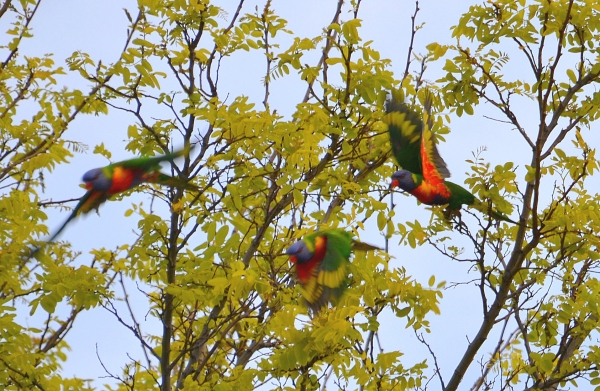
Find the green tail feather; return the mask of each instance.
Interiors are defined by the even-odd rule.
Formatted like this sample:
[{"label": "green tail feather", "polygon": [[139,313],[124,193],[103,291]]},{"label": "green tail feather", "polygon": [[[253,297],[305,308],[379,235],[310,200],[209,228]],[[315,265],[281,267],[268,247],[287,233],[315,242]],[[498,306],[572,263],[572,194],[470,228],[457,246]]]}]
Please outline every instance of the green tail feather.
[{"label": "green tail feather", "polygon": [[352,244],[352,249],[356,251],[367,251],[378,250],[382,250],[380,247],[376,246],[366,243],[354,240]]},{"label": "green tail feather", "polygon": [[181,188],[188,190],[195,191],[199,191],[198,187],[190,183],[174,177],[158,172],[152,179],[147,182],[155,183],[167,186]]},{"label": "green tail feather", "polygon": [[505,221],[516,225],[520,225],[520,223],[515,221],[511,219],[505,215],[491,208],[486,204],[477,199],[473,203],[468,206],[473,208],[484,214],[488,215],[497,220]]}]

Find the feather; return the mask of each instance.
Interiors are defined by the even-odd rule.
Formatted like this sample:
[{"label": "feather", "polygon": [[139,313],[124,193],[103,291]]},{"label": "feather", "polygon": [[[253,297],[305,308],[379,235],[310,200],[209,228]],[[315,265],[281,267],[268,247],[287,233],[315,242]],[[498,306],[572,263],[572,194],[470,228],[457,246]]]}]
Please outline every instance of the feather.
[{"label": "feather", "polygon": [[425,120],[425,126],[422,126],[421,143],[421,153],[423,176],[425,180],[433,184],[438,183],[443,183],[443,180],[451,176],[446,163],[439,153],[432,131],[433,123],[431,112],[432,100],[432,94],[427,91],[425,99],[424,111],[423,115]]},{"label": "feather", "polygon": [[[197,191],[199,188],[182,180],[167,175],[160,172],[160,163],[164,161],[173,161],[175,158],[189,154],[191,149],[188,145],[182,150],[156,157],[143,157],[131,159],[111,164],[101,168],[97,168],[87,171],[83,177],[87,191],[78,203],[68,218],[61,226],[43,245],[53,242],[70,222],[80,214],[85,214],[93,210],[98,210],[99,206],[112,196],[130,189],[144,182],[150,182]],[[41,245],[31,251],[28,259],[36,255],[40,251]]]},{"label": "feather", "polygon": [[401,93],[397,91],[392,91],[392,98],[386,103],[386,114],[382,119],[387,125],[393,152],[397,162],[403,168],[392,176],[392,187],[399,187],[416,197],[419,201],[428,205],[448,205],[446,217],[460,210],[462,205],[468,205],[496,219],[518,224],[501,213],[494,210],[480,202],[473,194],[461,186],[445,180],[451,176],[446,163],[438,151],[433,132],[434,123],[432,113],[433,94],[429,91],[425,91],[424,109],[421,118],[416,112],[400,101]]},{"label": "feather", "polygon": [[413,111],[406,104],[401,101],[402,97],[399,90],[394,90],[391,97],[386,103],[386,113],[382,120],[387,125],[393,154],[398,164],[401,168],[414,173],[421,173],[420,148],[420,143],[423,124],[418,115]]},{"label": "feather", "polygon": [[290,257],[291,262],[295,264],[295,271],[301,287],[301,292],[312,314],[316,314],[329,303],[336,304],[339,300],[348,286],[350,278],[350,258],[353,249],[364,251],[379,249],[375,246],[353,240],[351,234],[341,229],[330,229],[316,232],[307,236],[302,240],[292,245],[286,252]]}]

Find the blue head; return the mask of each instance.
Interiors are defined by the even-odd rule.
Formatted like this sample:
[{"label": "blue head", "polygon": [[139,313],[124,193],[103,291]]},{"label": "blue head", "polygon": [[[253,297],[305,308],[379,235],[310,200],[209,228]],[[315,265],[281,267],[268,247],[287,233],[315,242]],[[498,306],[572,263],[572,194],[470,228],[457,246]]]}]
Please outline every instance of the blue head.
[{"label": "blue head", "polygon": [[292,245],[287,249],[286,254],[292,256],[292,262],[304,263],[308,261],[312,258],[314,254],[309,249],[307,245],[304,241],[298,241]]},{"label": "blue head", "polygon": [[410,171],[405,170],[401,170],[396,172],[392,176],[392,180],[391,187],[399,187],[404,190],[409,192],[417,188],[417,185],[414,180],[413,175]]},{"label": "blue head", "polygon": [[86,172],[83,176],[82,180],[84,181],[88,190],[105,191],[109,190],[112,184],[112,182],[104,173],[102,168],[96,168]]}]

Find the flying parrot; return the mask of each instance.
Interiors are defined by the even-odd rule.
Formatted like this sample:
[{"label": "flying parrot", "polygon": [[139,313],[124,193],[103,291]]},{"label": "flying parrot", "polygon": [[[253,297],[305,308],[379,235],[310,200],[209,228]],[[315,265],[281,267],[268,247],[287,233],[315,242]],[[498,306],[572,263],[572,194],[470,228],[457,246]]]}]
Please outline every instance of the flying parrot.
[{"label": "flying parrot", "polygon": [[438,152],[432,132],[433,123],[431,114],[432,96],[428,93],[425,100],[423,118],[416,113],[398,99],[399,92],[393,92],[392,97],[386,104],[386,114],[382,120],[387,124],[393,153],[397,162],[402,169],[392,175],[391,187],[399,187],[414,196],[421,202],[428,205],[448,205],[445,214],[447,218],[454,214],[458,214],[463,204],[473,208],[496,219],[518,224],[500,212],[491,209],[463,187],[445,179],[450,177],[450,173],[445,162]]},{"label": "flying parrot", "polygon": [[301,290],[308,307],[313,314],[317,314],[329,302],[336,304],[349,284],[350,262],[350,257],[353,250],[366,251],[380,248],[354,240],[349,232],[339,229],[330,229],[316,232],[293,244],[287,249],[286,254],[290,256],[290,260],[295,266],[295,272],[298,280],[301,285]]},{"label": "flying parrot", "polygon": [[[71,214],[63,224],[46,243],[54,241],[70,221],[80,214],[85,214],[94,209],[97,210],[101,204],[108,200],[112,196],[133,188],[143,183],[155,183],[163,185],[197,191],[197,187],[189,183],[160,172],[160,163],[164,161],[172,161],[177,158],[188,154],[191,148],[187,147],[179,151],[155,157],[143,157],[117,162],[101,168],[97,168],[87,171],[82,178],[87,191],[81,198]],[[37,247],[31,253],[30,257],[34,256],[41,248]]]}]

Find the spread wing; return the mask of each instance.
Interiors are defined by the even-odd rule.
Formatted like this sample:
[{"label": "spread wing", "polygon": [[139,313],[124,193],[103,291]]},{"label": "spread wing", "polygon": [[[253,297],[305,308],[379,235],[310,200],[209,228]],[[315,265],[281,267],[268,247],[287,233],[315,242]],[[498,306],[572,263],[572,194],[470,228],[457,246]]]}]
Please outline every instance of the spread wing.
[{"label": "spread wing", "polygon": [[31,252],[28,258],[29,259],[35,256],[41,249],[45,245],[54,241],[71,221],[81,213],[88,213],[92,209],[97,209],[99,205],[108,199],[105,193],[92,190],[90,190],[81,197],[78,203],[69,216],[59,228],[42,246],[34,248]]},{"label": "spread wing", "polygon": [[349,271],[349,260],[351,252],[351,239],[344,236],[345,232],[339,233],[331,230],[327,235],[327,248],[319,269],[318,282],[320,285],[334,289],[339,289],[340,295],[346,287]]},{"label": "spread wing", "polygon": [[388,131],[392,148],[393,154],[398,164],[402,169],[407,170],[415,174],[422,174],[420,149],[421,147],[421,136],[423,127],[423,123],[419,115],[403,102],[402,94],[399,90],[394,90],[391,97],[386,103],[386,114],[383,118],[383,122],[388,125]]},{"label": "spread wing", "polygon": [[302,293],[311,311],[316,314],[319,310],[330,302],[335,303],[341,296],[348,285],[349,263],[352,239],[350,234],[342,230],[326,230],[309,235],[306,239],[314,244],[314,250],[315,256],[319,259],[314,259],[303,265],[296,264],[296,267],[311,267],[308,278],[304,278],[302,285]]},{"label": "spread wing", "polygon": [[80,214],[85,214],[93,209],[97,209],[100,205],[108,199],[108,195],[103,192],[93,191],[95,190],[90,190],[83,195],[69,217],[67,219],[62,225],[53,235],[47,242],[53,242],[64,229],[68,223]]},{"label": "spread wing", "polygon": [[443,183],[445,178],[450,178],[450,173],[445,162],[438,151],[432,131],[433,124],[433,120],[431,115],[432,97],[431,93],[427,92],[425,99],[424,111],[423,115],[424,119],[424,126],[422,126],[422,130],[420,150],[421,157],[422,173],[424,179],[433,185]]}]

